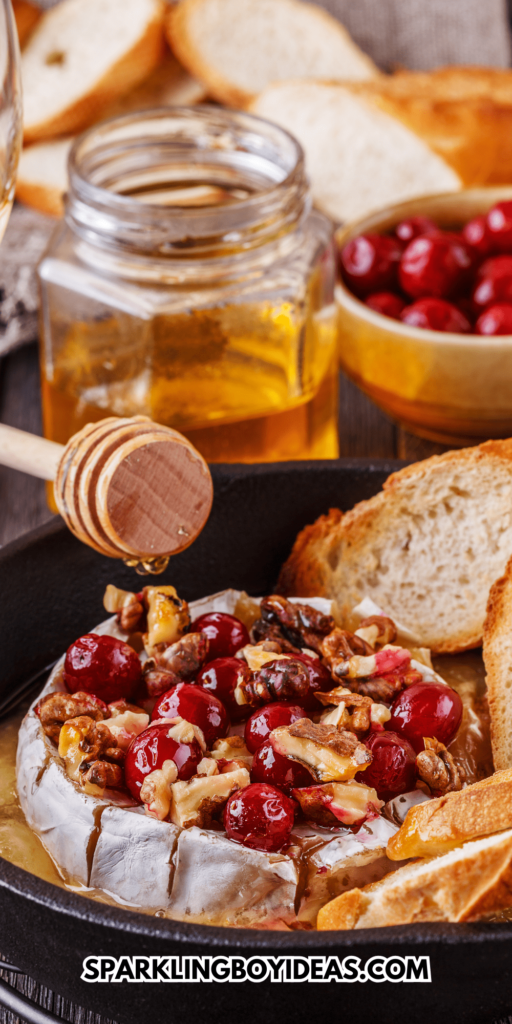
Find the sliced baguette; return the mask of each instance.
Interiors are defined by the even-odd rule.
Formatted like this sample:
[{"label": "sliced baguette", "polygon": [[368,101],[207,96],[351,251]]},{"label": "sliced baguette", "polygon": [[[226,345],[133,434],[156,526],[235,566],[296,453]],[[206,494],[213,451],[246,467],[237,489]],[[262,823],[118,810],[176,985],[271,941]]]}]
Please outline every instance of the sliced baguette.
[{"label": "sliced baguette", "polygon": [[[20,157],[16,187],[16,196],[18,200],[42,212],[56,216],[63,216],[63,198],[68,186],[67,161],[73,137],[37,143],[23,149]],[[177,105],[192,105],[200,102],[206,97],[204,87],[187,73],[169,52],[164,61],[138,86],[103,111],[104,117],[113,117],[147,108]]]},{"label": "sliced baguette", "polygon": [[220,101],[236,107],[244,106],[271,82],[290,78],[345,79],[363,80],[379,74],[377,67],[356,45],[341,24],[318,6],[295,0],[183,0],[170,11],[167,22],[168,38],[175,53],[192,74],[205,83],[210,94]]},{"label": "sliced baguette", "polygon": [[380,880],[361,889],[354,889],[337,897],[320,910],[317,923],[318,930],[348,930],[432,921],[475,921],[487,914],[505,909],[512,904],[512,829],[495,835],[469,842],[443,856],[415,862],[404,866]]},{"label": "sliced baguette", "polygon": [[484,631],[483,652],[490,713],[491,737],[494,764],[497,769],[505,769],[512,768],[512,559],[508,562],[503,576],[495,582],[490,592]]},{"label": "sliced baguette", "polygon": [[390,475],[381,492],[345,514],[334,509],[301,532],[280,574],[277,592],[290,596],[324,596],[337,601],[341,621],[351,628],[354,608],[366,595],[409,630],[421,645],[440,653],[450,653],[478,646],[482,640],[487,600],[492,584],[503,572],[512,551],[512,440],[487,442],[480,446],[436,456]]},{"label": "sliced baguette", "polygon": [[417,133],[396,117],[381,109],[373,97],[348,84],[292,81],[270,85],[250,106],[251,112],[276,122],[293,134],[303,146],[315,204],[335,221],[348,221],[359,218],[384,206],[425,194],[456,191],[462,187],[462,180],[455,170]]},{"label": "sliced baguette", "polygon": [[402,827],[388,841],[387,856],[394,861],[420,857],[439,856],[461,845],[466,841],[512,828],[512,770],[508,769],[460,790],[410,807]]},{"label": "sliced baguette", "polygon": [[163,23],[165,10],[162,0],[65,0],[45,13],[36,27],[23,53],[21,62],[24,106],[24,142],[32,142],[79,131],[92,123],[102,112],[104,107],[142,81],[160,61],[163,53]]}]

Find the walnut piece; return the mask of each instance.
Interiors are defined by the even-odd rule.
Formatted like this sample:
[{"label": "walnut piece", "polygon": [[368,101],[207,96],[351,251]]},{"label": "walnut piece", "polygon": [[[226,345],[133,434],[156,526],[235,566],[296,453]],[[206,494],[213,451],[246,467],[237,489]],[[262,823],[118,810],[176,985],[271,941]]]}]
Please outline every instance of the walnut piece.
[{"label": "walnut piece", "polygon": [[328,783],[317,786],[305,787],[293,790],[292,794],[299,803],[306,817],[321,825],[328,826],[343,824],[347,826],[364,821],[368,816],[375,817],[383,805],[383,801],[379,800],[375,789],[354,781]]},{"label": "walnut piece", "polygon": [[36,706],[35,713],[39,718],[45,734],[56,743],[58,743],[62,725],[69,720],[85,715],[91,719],[99,722],[107,717],[99,701],[88,693],[79,691],[74,694],[60,693],[51,693],[42,698]]},{"label": "walnut piece", "polygon": [[338,729],[345,728],[357,733],[366,733],[370,727],[371,719],[371,710],[373,702],[369,697],[354,693],[345,687],[338,687],[329,692],[318,692],[314,695],[323,705],[336,705],[332,711],[324,713],[321,717],[321,723],[329,725],[336,725]]},{"label": "walnut piece", "polygon": [[175,672],[163,668],[158,665],[155,659],[151,657],[147,659],[143,666],[142,673],[148,696],[151,698],[156,698],[174,686],[183,681]]},{"label": "walnut piece", "polygon": [[80,773],[84,763],[88,765],[98,760],[121,764],[125,757],[125,751],[117,746],[117,742],[104,722],[97,722],[89,716],[79,716],[64,723],[60,729],[58,752],[65,762],[67,774],[75,781],[80,781],[83,785]]},{"label": "walnut piece", "polygon": [[120,789],[124,788],[124,772],[120,766],[103,760],[96,760],[91,763],[87,761],[81,765],[79,778],[80,784],[83,788],[98,787],[102,790],[107,789]]},{"label": "walnut piece", "polygon": [[143,589],[144,602],[147,608],[147,618],[148,632],[144,636],[144,643],[149,656],[153,653],[153,649],[162,644],[167,645],[175,644],[190,625],[190,616],[187,602],[178,597],[176,590],[173,586],[148,586]]},{"label": "walnut piece", "polygon": [[172,798],[170,813],[170,820],[175,824],[183,828],[189,828],[193,826],[204,828],[210,828],[213,819],[223,807],[232,793],[250,784],[250,776],[247,768],[243,767],[234,771],[210,776],[204,775],[198,775],[187,781],[178,781],[171,786]]},{"label": "walnut piece", "polygon": [[419,776],[430,788],[435,795],[442,795],[449,792],[460,790],[465,780],[465,773],[462,767],[456,765],[452,756],[445,746],[434,738],[424,738],[425,750],[420,752],[416,758],[416,764]]},{"label": "walnut piece", "polygon": [[297,699],[306,695],[309,689],[309,672],[303,663],[288,657],[277,660],[275,655],[272,660],[251,675],[240,678],[235,689],[235,699],[240,705],[247,704],[256,707],[275,700]]},{"label": "walnut piece", "polygon": [[252,637],[256,640],[267,639],[280,643],[282,652],[298,653],[304,646],[319,654],[323,637],[333,629],[334,621],[331,616],[327,616],[307,604],[292,602],[278,595],[269,595],[260,602],[261,618],[252,626]]},{"label": "walnut piece", "polygon": [[180,681],[190,678],[196,674],[202,666],[206,659],[209,646],[209,642],[205,633],[200,632],[186,634],[170,645],[159,645],[153,650],[157,666],[173,673],[178,676]]},{"label": "walnut piece", "polygon": [[359,626],[354,635],[366,641],[372,648],[381,647],[386,645],[393,644],[397,636],[397,630],[395,624],[389,617],[382,615],[375,615],[364,619],[360,622]]},{"label": "walnut piece", "polygon": [[122,631],[129,634],[141,630],[143,627],[145,616],[145,608],[135,593],[122,590],[117,588],[113,585],[109,584],[106,589],[103,601],[104,606],[107,611],[111,613],[117,613],[117,621]]},{"label": "walnut piece", "polygon": [[146,776],[140,790],[140,797],[145,806],[146,813],[161,820],[165,820],[169,813],[172,796],[171,788],[178,776],[178,769],[173,759],[168,759],[163,762],[161,769],[156,769]]},{"label": "walnut piece", "polygon": [[308,719],[301,719],[291,725],[277,728],[270,735],[270,741],[276,752],[304,764],[319,782],[344,781],[352,778],[359,771],[367,767],[372,761],[371,753],[364,744],[360,742],[352,732],[337,729],[331,725],[315,724]]}]

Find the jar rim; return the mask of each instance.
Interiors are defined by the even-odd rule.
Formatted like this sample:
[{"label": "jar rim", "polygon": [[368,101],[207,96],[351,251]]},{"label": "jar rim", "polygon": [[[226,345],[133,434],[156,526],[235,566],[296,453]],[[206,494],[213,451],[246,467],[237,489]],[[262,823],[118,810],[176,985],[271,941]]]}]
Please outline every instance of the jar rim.
[{"label": "jar rim", "polygon": [[[233,242],[249,249],[267,242],[274,232],[287,232],[308,211],[309,187],[304,166],[304,154],[299,142],[285,129],[252,114],[206,105],[156,108],[114,117],[84,132],[74,141],[68,160],[70,187],[66,205],[66,218],[71,227],[89,240],[108,248],[131,248],[171,255],[214,245],[226,255]],[[187,185],[187,175],[197,178],[193,186],[226,192],[226,201],[199,204],[172,201],[174,192]],[[159,174],[164,181],[165,201],[160,201],[162,190]],[[220,184],[199,185],[203,178]]]}]

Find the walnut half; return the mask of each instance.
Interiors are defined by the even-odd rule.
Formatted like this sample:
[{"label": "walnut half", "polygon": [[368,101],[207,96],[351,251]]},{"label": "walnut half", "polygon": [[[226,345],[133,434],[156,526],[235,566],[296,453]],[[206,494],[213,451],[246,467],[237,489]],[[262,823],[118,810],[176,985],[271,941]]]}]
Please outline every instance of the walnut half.
[{"label": "walnut half", "polygon": [[464,770],[456,765],[452,756],[445,746],[434,738],[424,738],[425,750],[419,753],[416,758],[416,764],[419,776],[437,796],[448,792],[461,790],[465,777]]}]

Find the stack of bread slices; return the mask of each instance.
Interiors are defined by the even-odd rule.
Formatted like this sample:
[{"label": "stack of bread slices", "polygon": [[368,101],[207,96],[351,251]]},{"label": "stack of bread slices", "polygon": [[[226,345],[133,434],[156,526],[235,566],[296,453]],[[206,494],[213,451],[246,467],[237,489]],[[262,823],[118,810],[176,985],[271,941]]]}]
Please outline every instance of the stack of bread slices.
[{"label": "stack of bread slices", "polygon": [[345,513],[335,508],[300,533],[278,580],[277,591],[288,596],[313,594],[335,600],[340,623],[353,628],[353,608],[366,598],[399,623],[417,643],[431,648],[434,653],[452,654],[483,646],[490,716],[494,774],[462,789],[410,807],[402,826],[387,844],[387,855],[392,861],[407,862],[378,882],[343,894],[324,907],[318,917],[319,929],[354,929],[428,921],[469,921],[512,909],[512,440],[488,442],[475,448],[447,453],[407,467],[389,477],[380,493]]},{"label": "stack of bread slices", "polygon": [[20,162],[18,198],[50,213],[61,213],[70,137],[100,119],[131,110],[176,103],[186,105],[207,99],[249,111],[282,125],[298,138],[304,148],[315,204],[336,222],[351,220],[389,204],[429,193],[454,191],[471,184],[512,182],[512,72],[479,68],[448,68],[429,73],[400,72],[385,76],[355,44],[341,24],[320,7],[297,0],[181,0],[168,4],[161,0],[63,0],[34,23],[27,0],[16,0],[20,34],[26,38],[22,59],[26,145]]}]

